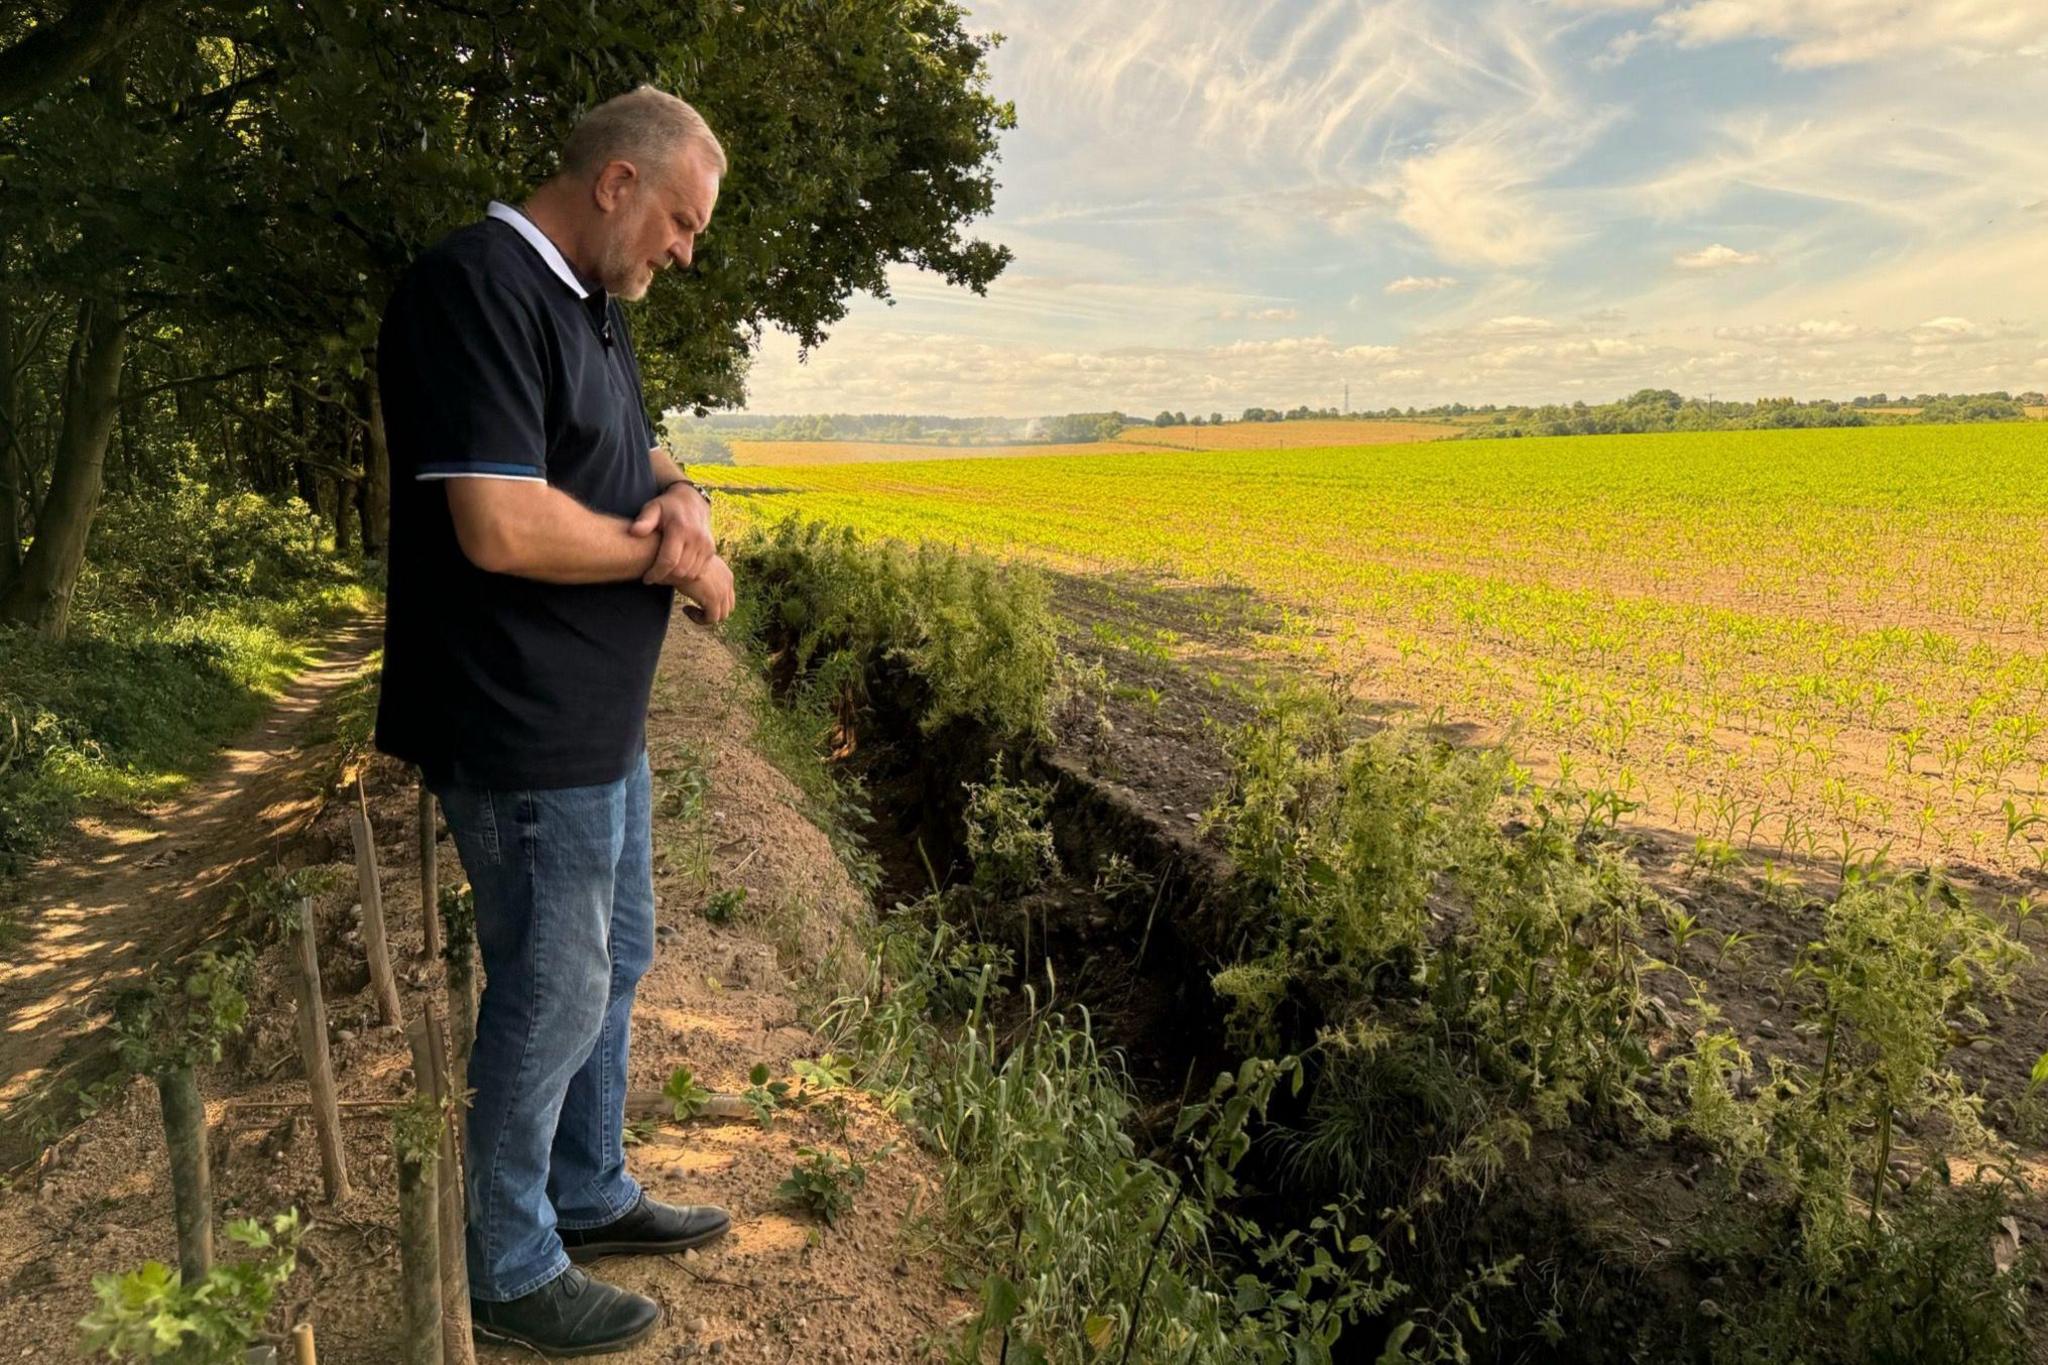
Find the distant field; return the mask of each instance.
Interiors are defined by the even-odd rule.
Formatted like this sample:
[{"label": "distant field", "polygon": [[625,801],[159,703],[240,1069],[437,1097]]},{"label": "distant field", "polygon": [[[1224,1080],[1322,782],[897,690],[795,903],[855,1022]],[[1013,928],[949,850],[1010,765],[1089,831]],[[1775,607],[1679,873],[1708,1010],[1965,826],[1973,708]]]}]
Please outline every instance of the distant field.
[{"label": "distant field", "polygon": [[731,441],[736,463],[747,466],[794,466],[878,462],[1123,454],[1142,449],[1191,451],[1312,448],[1339,445],[1367,445],[1434,440],[1456,434],[1457,426],[1445,423],[1358,421],[1291,421],[1275,423],[1227,423],[1221,426],[1128,427],[1115,440],[1086,443],[955,446],[902,442],[831,441]]},{"label": "distant field", "polygon": [[1456,435],[1460,427],[1453,423],[1414,421],[1302,420],[1278,422],[1230,422],[1219,426],[1129,427],[1117,438],[1118,443],[1159,446],[1190,451],[1220,451],[1270,449],[1301,449],[1337,446],[1358,446],[1433,441]]},{"label": "distant field", "polygon": [[2025,410],[2029,418],[2036,419],[2048,419],[2048,406],[2029,406]]},{"label": "distant field", "polygon": [[1126,454],[1133,448],[1144,448],[1141,442],[1046,443],[1006,445],[946,446],[933,444],[849,441],[735,441],[730,442],[736,464],[747,466],[794,466],[884,462],[1006,458],[1033,456],[1108,455]]},{"label": "distant field", "polygon": [[1987,424],[1390,444],[1318,451],[1160,452],[791,468],[776,477],[782,492],[729,499],[740,518],[799,512],[886,535],[970,544],[1074,572],[1144,570],[1178,583],[1246,586],[1287,611],[1295,626],[1265,641],[1276,652],[1354,676],[1361,692],[1505,735],[1538,770],[1643,803],[1647,818],[1735,848],[1786,849],[1823,862],[1890,846],[1895,858],[1952,860],[2037,876],[2048,871],[2048,775],[2048,426]]}]

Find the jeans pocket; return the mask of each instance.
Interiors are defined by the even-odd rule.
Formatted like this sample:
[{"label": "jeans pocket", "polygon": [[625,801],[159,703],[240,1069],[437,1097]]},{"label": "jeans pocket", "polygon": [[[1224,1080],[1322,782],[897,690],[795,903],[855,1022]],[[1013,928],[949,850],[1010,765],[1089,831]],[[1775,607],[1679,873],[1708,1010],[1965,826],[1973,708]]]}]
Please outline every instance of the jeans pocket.
[{"label": "jeans pocket", "polygon": [[437,793],[450,828],[466,858],[473,849],[485,864],[495,865],[502,859],[498,822],[498,803],[504,794],[486,788],[450,784]]}]

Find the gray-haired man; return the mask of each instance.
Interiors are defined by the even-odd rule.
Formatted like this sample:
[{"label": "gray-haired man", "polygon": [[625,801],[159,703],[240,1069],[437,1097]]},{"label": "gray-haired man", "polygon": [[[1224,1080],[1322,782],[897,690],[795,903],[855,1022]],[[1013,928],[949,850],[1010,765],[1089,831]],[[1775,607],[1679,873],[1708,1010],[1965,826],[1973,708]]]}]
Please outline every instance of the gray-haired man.
[{"label": "gray-haired man", "polygon": [[565,144],[561,170],[518,208],[494,202],[484,220],[451,234],[418,259],[394,294],[380,334],[378,360],[394,483],[384,674],[376,728],[379,748],[418,765],[440,800],[474,891],[486,982],[468,1080],[475,1094],[467,1131],[468,1253],[476,1331],[568,1357],[624,1349],[659,1326],[657,1304],[588,1277],[571,1262],[700,1246],[728,1229],[725,1211],[653,1202],[626,1171],[622,1135],[630,1009],[655,945],[645,709],[676,589],[717,620],[732,608],[732,577],[715,549],[707,500],[657,444],[620,298],[639,299],[666,265],[687,266],[714,209],[726,157],[705,122],[681,100],[644,86],[594,109]]}]

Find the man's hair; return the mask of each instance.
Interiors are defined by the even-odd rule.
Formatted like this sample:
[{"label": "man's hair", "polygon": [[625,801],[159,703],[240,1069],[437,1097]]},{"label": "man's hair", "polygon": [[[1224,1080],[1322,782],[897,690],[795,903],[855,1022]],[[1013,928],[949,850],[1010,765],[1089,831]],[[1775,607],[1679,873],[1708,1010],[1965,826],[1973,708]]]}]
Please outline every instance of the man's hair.
[{"label": "man's hair", "polygon": [[722,176],[728,168],[725,153],[706,121],[689,103],[645,83],[631,91],[609,99],[588,112],[570,133],[561,152],[561,172],[575,177],[591,176],[613,160],[629,161],[645,175],[667,171],[690,146],[698,149],[712,169]]}]

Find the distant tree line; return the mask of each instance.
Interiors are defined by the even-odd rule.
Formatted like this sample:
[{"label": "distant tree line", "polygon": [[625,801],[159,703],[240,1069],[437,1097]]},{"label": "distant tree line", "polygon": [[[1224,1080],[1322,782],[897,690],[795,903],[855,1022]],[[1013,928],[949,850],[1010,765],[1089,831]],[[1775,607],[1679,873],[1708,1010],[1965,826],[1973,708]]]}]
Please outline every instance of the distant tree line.
[{"label": "distant tree line", "polygon": [[1848,401],[1763,398],[1750,402],[1686,398],[1671,390],[1645,389],[1612,403],[1475,409],[1456,414],[1446,407],[1415,415],[1483,418],[1466,426],[1466,435],[1477,438],[1720,430],[1835,427],[1901,424],[2017,421],[2026,419],[2027,394],[2016,398],[2005,392],[1957,395],[1940,394],[1891,399],[1882,393]]}]

